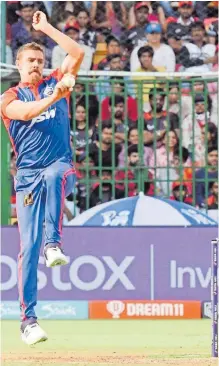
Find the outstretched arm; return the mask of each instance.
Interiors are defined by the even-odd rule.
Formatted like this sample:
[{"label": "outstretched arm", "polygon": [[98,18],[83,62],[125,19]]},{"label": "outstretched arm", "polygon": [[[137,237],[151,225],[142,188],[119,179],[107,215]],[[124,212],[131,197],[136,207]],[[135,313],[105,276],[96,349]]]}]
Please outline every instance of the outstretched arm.
[{"label": "outstretched arm", "polygon": [[42,11],[38,11],[34,13],[33,20],[33,25],[34,29],[38,31],[40,30],[52,39],[68,54],[62,64],[60,69],[63,74],[67,73],[71,73],[75,77],[79,69],[84,56],[84,51],[79,44],[55,28],[47,22],[46,16]]}]

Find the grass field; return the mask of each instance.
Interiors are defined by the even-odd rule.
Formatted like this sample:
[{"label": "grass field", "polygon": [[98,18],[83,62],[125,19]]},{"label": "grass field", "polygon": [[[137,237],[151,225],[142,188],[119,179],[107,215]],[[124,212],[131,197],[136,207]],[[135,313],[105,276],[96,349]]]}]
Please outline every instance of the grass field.
[{"label": "grass field", "polygon": [[41,321],[40,324],[46,331],[49,337],[49,341],[30,347],[26,346],[20,339],[19,328],[19,323],[14,321],[2,321],[1,326],[2,330],[2,354],[4,366],[33,366],[37,365],[48,366],[65,366],[69,365],[88,366],[97,366],[114,365],[118,366],[127,365],[172,365],[176,366],[181,365],[187,366],[191,365],[204,366],[217,365],[217,360],[211,358],[211,322],[208,320],[156,320],[146,321],[142,320],[116,321],[95,321],[89,320],[87,321]]}]

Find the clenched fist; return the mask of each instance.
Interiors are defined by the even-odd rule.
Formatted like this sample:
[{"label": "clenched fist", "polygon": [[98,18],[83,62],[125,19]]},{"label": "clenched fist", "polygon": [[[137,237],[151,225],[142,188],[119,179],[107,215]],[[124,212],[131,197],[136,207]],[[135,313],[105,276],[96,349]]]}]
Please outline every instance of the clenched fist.
[{"label": "clenched fist", "polygon": [[52,93],[52,97],[54,98],[54,101],[57,101],[68,96],[69,96],[70,92],[73,91],[73,88],[70,88],[65,85],[62,81],[61,81],[56,84],[53,94]]},{"label": "clenched fist", "polygon": [[32,25],[33,27],[36,31],[40,31],[44,32],[45,29],[48,24],[46,16],[43,12],[39,11],[36,11],[33,16],[33,21]]}]

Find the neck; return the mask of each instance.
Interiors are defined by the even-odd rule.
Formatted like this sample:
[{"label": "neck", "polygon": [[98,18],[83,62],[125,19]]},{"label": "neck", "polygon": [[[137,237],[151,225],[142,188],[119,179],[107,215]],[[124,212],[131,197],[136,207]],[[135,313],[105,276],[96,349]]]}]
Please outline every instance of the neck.
[{"label": "neck", "polygon": [[181,16],[181,18],[184,24],[185,22],[185,24],[189,23],[190,19],[190,17],[188,18],[182,18]]},{"label": "neck", "polygon": [[110,145],[103,143],[105,142],[100,143],[98,140],[96,143],[99,148],[101,148],[101,150],[106,151],[108,150]]},{"label": "neck", "polygon": [[84,121],[81,121],[77,122],[77,128],[81,128],[82,129],[86,126],[86,122]]},{"label": "neck", "polygon": [[149,43],[147,44],[153,48],[153,49],[157,49],[160,48],[161,43],[159,42],[157,43]]},{"label": "neck", "polygon": [[147,67],[142,66],[142,68],[144,71],[148,71],[151,72],[156,71],[156,69],[152,64]]},{"label": "neck", "polygon": [[21,83],[33,85],[34,86],[38,84],[39,80],[36,79],[32,80],[26,78],[21,76]]},{"label": "neck", "polygon": [[116,125],[122,124],[124,122],[120,119],[116,119],[114,120]]},{"label": "neck", "polygon": [[195,44],[199,47],[201,48],[203,45],[204,41],[202,40],[198,40],[200,41],[196,41]]}]

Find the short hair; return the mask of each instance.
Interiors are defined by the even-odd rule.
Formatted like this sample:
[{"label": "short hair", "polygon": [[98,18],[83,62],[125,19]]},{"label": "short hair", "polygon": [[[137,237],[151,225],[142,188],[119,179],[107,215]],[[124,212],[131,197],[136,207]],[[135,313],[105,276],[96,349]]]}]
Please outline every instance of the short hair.
[{"label": "short hair", "polygon": [[[187,148],[183,147],[180,148],[177,144],[174,149],[174,156],[180,157],[180,156],[182,153],[182,160],[184,164],[187,160],[189,156],[189,152]],[[181,149],[181,153],[180,152]]]},{"label": "short hair", "polygon": [[133,153],[138,153],[138,145],[136,144],[132,144],[134,145],[130,145],[128,148],[128,156],[129,156]]},{"label": "short hair", "polygon": [[169,83],[169,91],[173,88],[177,88],[179,91],[179,83],[173,81]]},{"label": "short hair", "polygon": [[107,45],[108,46],[110,42],[114,41],[115,42],[119,45],[120,45],[120,41],[114,36],[113,35],[109,35],[106,39],[105,41]]},{"label": "short hair", "polygon": [[[114,105],[116,105],[120,103],[123,103],[124,105],[124,97],[116,94],[114,98]],[[110,97],[109,104],[111,107],[113,103],[113,97]]]},{"label": "short hair", "polygon": [[30,42],[32,43],[27,43],[23,45],[19,48],[17,52],[16,59],[18,59],[20,55],[23,51],[29,50],[33,50],[40,51],[43,53],[44,56],[44,51],[43,47],[39,44],[35,42]]},{"label": "short hair", "polygon": [[215,145],[208,148],[208,154],[214,151],[218,151],[218,149],[217,145]]},{"label": "short hair", "polygon": [[89,12],[86,8],[84,8],[80,9],[77,13],[77,17],[79,14],[79,13],[84,12],[86,13],[88,17],[90,17],[90,13]]},{"label": "short hair", "polygon": [[141,47],[138,51],[137,55],[139,59],[144,53],[150,53],[148,54],[152,57],[150,58],[153,58],[154,54],[153,48],[150,46],[145,46]]},{"label": "short hair", "polygon": [[163,89],[159,88],[157,88],[156,91],[156,93],[154,93],[154,89],[150,89],[149,94],[149,99],[151,99],[155,96],[159,94],[160,95],[164,98],[163,99],[165,98],[164,91]]},{"label": "short hair", "polygon": [[209,182],[209,189],[211,190],[216,182],[217,185],[219,183],[216,181],[211,181],[213,182]]},{"label": "short hair", "polygon": [[104,129],[112,129],[112,125],[111,121],[107,120],[109,121],[106,121],[102,122],[101,128],[102,132]]},{"label": "short hair", "polygon": [[200,21],[195,21],[197,22],[193,22],[190,27],[190,29],[191,33],[193,29],[200,28],[204,30],[205,32],[205,27],[203,23]]},{"label": "short hair", "polygon": [[112,54],[107,56],[107,62],[109,62],[115,58],[121,58],[121,54],[117,53],[119,54]]}]

